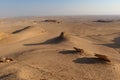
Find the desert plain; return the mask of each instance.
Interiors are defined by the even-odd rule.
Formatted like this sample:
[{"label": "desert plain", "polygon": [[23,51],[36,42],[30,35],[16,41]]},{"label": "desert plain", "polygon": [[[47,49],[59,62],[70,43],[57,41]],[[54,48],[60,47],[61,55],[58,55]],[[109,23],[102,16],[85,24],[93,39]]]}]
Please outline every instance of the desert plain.
[{"label": "desert plain", "polygon": [[[28,17],[6,18],[1,18],[0,21],[0,80],[120,80],[120,17],[118,16],[53,16],[51,17]],[[109,60],[102,59],[99,57],[95,54],[103,55]],[[78,50],[75,49],[77,48]]]}]

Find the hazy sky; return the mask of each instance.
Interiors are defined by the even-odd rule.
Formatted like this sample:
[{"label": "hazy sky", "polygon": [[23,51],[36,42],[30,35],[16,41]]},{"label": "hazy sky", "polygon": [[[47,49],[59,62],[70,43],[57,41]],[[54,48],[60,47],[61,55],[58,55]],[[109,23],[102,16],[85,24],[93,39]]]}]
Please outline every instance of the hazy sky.
[{"label": "hazy sky", "polygon": [[120,0],[0,0],[0,17],[5,17],[22,16],[37,16],[54,15],[92,15],[96,14],[101,15],[111,15],[115,14],[119,15],[120,13]]}]

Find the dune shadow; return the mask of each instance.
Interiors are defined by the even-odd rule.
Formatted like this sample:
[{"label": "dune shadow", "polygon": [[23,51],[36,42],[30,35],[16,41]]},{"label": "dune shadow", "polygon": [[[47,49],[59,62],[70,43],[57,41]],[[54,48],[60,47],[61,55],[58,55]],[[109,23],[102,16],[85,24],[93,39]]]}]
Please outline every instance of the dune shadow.
[{"label": "dune shadow", "polygon": [[75,60],[73,60],[74,63],[87,64],[96,64],[100,63],[105,64],[107,62],[98,58],[92,58],[94,57],[90,58],[84,58],[86,57],[83,58],[78,58]]},{"label": "dune shadow", "polygon": [[48,22],[51,23],[49,22],[56,23],[61,23],[59,21],[51,19],[46,19],[48,20],[44,20],[40,22]]},{"label": "dune shadow", "polygon": [[46,42],[38,43],[26,44],[23,45],[26,46],[31,46],[34,45],[32,46],[37,45],[43,45],[47,44],[45,45],[50,44],[57,44],[62,42],[66,40],[65,39],[57,37],[55,38],[54,38],[44,41]]},{"label": "dune shadow", "polygon": [[33,46],[38,45],[42,45],[42,43],[32,43],[30,44],[22,44],[25,46]]},{"label": "dune shadow", "polygon": [[16,75],[14,73],[10,73],[2,76],[0,76],[0,80],[8,80],[10,78],[16,78]]},{"label": "dune shadow", "polygon": [[78,52],[74,50],[62,50],[64,51],[59,51],[59,53],[64,54],[78,54]]},{"label": "dune shadow", "polygon": [[109,23],[114,21],[112,20],[95,20],[97,21],[92,21],[94,22],[105,23]]},{"label": "dune shadow", "polygon": [[16,34],[21,32],[30,28],[32,26],[27,26],[27,27],[17,30],[13,32],[12,33],[12,34]]},{"label": "dune shadow", "polygon": [[40,43],[36,43],[28,44],[24,44],[24,46],[33,46],[31,45],[35,46],[33,45],[39,45],[52,44],[56,44],[60,43],[67,40],[66,39],[64,36],[64,32],[60,32],[62,33],[58,36],[54,38],[49,39],[44,42]]},{"label": "dune shadow", "polygon": [[115,37],[113,41],[112,39],[113,43],[107,44],[99,44],[102,45],[113,48],[120,48],[120,37],[117,37],[116,39]]}]

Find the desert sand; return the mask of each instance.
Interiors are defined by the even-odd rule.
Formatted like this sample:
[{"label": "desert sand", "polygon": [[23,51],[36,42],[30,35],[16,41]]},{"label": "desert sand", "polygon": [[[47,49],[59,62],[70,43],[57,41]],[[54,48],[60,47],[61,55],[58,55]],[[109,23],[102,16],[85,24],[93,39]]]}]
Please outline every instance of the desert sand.
[{"label": "desert sand", "polygon": [[[68,16],[66,17],[26,17],[12,18],[8,18],[0,19],[0,80],[120,80],[120,17],[118,16]],[[108,59],[105,60],[100,58],[101,56],[101,55]]]}]

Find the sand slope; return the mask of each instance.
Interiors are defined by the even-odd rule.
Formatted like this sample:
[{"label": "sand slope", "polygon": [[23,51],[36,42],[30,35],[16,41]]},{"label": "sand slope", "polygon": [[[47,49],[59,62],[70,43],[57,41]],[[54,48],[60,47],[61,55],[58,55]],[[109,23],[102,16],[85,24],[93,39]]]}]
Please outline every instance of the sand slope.
[{"label": "sand slope", "polygon": [[[53,17],[51,18],[57,20],[61,22],[59,23],[40,22],[51,17],[41,17],[39,18],[28,18],[30,19],[24,18],[4,19],[2,25],[1,23],[0,32],[1,30],[0,36],[1,40],[0,41],[0,57],[8,57],[13,59],[15,61],[5,62],[1,62],[0,65],[1,70],[0,71],[0,80],[119,80],[120,78],[120,61],[119,57],[120,57],[119,51],[120,47],[118,43],[119,41],[119,35],[120,29],[119,25],[120,23],[119,21],[107,23],[100,23],[94,22],[92,21],[97,20],[97,18],[81,17],[80,18],[74,17]],[[108,58],[112,61],[109,63],[105,63],[107,62],[97,59],[94,55],[95,53],[104,55],[108,56]],[[83,55],[79,55],[81,54],[75,52],[73,48],[74,47],[76,47],[84,50],[85,54]],[[18,30],[22,30],[20,32],[13,34],[13,32]],[[61,31],[65,33],[65,35],[60,35]],[[24,28],[28,26],[32,26],[30,27],[24,30]],[[115,46],[110,46],[110,45],[114,45]],[[110,31],[108,30],[112,30],[112,32]],[[3,24],[6,23],[8,24]]]}]

